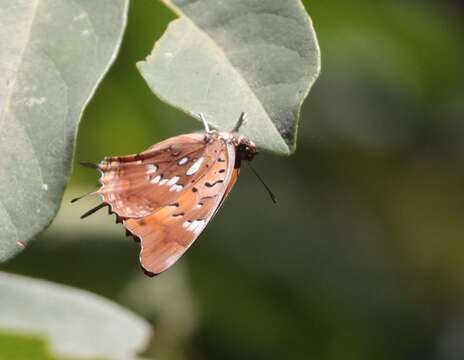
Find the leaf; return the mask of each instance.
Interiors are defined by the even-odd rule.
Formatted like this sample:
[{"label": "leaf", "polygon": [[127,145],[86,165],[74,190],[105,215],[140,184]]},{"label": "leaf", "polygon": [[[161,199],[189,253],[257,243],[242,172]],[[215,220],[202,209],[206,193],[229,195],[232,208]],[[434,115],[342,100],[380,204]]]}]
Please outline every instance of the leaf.
[{"label": "leaf", "polygon": [[248,112],[249,121],[240,132],[255,141],[259,148],[282,154],[291,154],[295,149],[297,123],[302,103],[320,71],[320,54],[316,36],[309,18],[300,0],[239,0],[229,1],[207,0],[163,0],[180,18],[170,23],[166,32],[156,44],[150,56],[144,61],[138,63],[138,68],[152,90],[163,100],[196,117],[199,112],[203,112],[209,122],[220,129],[230,132],[242,111]]},{"label": "leaf", "polygon": [[23,248],[29,239],[37,234],[48,225],[57,212],[63,192],[69,178],[78,123],[84,108],[102,77],[114,59],[120,44],[126,21],[128,0],[77,0],[69,1],[47,0],[10,0],[0,2],[0,75],[0,262],[7,260]]},{"label": "leaf", "polygon": [[6,273],[0,272],[0,327],[3,331],[7,329],[16,333],[46,336],[53,352],[61,356],[116,358],[133,358],[137,352],[144,350],[151,336],[150,326],[143,320],[120,306],[92,293],[49,282]]}]

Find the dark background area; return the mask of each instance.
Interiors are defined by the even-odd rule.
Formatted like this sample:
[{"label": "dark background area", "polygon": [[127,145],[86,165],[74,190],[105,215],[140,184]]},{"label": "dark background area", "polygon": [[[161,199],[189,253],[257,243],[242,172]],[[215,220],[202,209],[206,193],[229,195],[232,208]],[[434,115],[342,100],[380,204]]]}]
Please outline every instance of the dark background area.
[{"label": "dark background area", "polygon": [[[304,1],[316,28],[322,52],[322,73],[304,105],[301,118],[297,152],[289,158],[260,153],[253,164],[280,199],[275,207],[255,177],[245,168],[234,191],[212,223],[174,269],[153,279],[146,278],[138,268],[138,247],[111,218],[103,213],[83,222],[78,219],[82,211],[96,205],[97,199],[87,199],[74,207],[68,198],[95,188],[98,174],[76,166],[59,218],[28,250],[5,266],[6,270],[84,288],[113,299],[152,321],[156,335],[145,358],[172,359],[202,359],[447,360],[464,359],[464,120],[464,45],[463,8],[460,1],[397,1]],[[97,162],[104,156],[136,153],[165,138],[199,129],[202,125],[156,99],[134,66],[147,55],[174,15],[157,0],[135,0],[131,2],[129,21],[120,55],[87,109],[80,127],[76,159]]]}]

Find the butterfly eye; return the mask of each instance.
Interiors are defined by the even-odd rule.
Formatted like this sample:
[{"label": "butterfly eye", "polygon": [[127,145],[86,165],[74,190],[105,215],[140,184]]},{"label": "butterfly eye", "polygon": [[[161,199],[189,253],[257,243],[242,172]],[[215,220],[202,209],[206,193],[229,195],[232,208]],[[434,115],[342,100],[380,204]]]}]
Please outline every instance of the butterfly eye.
[{"label": "butterfly eye", "polygon": [[254,158],[255,152],[254,148],[245,143],[242,143],[238,145],[237,150],[238,156],[243,160],[251,161]]}]

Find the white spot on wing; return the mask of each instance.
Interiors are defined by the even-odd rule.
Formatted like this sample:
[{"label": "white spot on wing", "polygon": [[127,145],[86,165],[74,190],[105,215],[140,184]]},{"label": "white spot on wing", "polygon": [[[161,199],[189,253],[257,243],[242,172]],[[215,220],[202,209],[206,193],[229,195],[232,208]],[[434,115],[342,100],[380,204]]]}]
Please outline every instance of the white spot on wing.
[{"label": "white spot on wing", "polygon": [[196,234],[197,234],[201,231],[203,226],[205,222],[204,218],[199,220],[194,220],[187,228],[187,230],[194,232]]},{"label": "white spot on wing", "polygon": [[178,165],[183,165],[187,163],[189,159],[187,158],[189,157],[183,157],[183,158],[179,160]]},{"label": "white spot on wing", "polygon": [[187,229],[188,230],[193,232],[193,231],[197,225],[197,220],[193,220],[195,221],[192,221],[189,225]]},{"label": "white spot on wing", "polygon": [[177,182],[180,178],[181,177],[175,176],[171,178],[166,184],[166,185],[170,186],[176,184]]},{"label": "white spot on wing", "polygon": [[191,222],[189,221],[185,221],[182,225],[185,229],[190,226]]},{"label": "white spot on wing", "polygon": [[187,176],[191,176],[197,172],[200,168],[203,162],[204,159],[205,158],[201,157],[187,170],[186,174]]},{"label": "white spot on wing", "polygon": [[157,176],[150,181],[150,183],[155,184],[159,183],[161,179],[161,176],[159,175]]},{"label": "white spot on wing", "polygon": [[147,173],[149,174],[153,174],[157,172],[156,171],[158,170],[158,167],[157,166],[153,164],[149,164],[148,167]]},{"label": "white spot on wing", "polygon": [[178,192],[182,190],[183,188],[183,186],[182,185],[178,185],[174,184],[169,190],[171,192],[175,191]]},{"label": "white spot on wing", "polygon": [[201,220],[201,221],[197,227],[195,228],[194,233],[197,235],[203,230],[204,226],[204,225],[206,222],[205,220]]},{"label": "white spot on wing", "polygon": [[164,179],[160,181],[159,184],[160,185],[164,185],[170,180],[166,179]]}]

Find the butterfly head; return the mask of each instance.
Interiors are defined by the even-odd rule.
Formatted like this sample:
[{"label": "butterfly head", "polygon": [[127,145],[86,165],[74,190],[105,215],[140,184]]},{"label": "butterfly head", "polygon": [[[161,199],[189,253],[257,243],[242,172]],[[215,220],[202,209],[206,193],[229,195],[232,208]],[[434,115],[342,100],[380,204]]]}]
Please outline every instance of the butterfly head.
[{"label": "butterfly head", "polygon": [[251,161],[257,153],[256,145],[250,140],[242,136],[240,136],[236,138],[236,144],[237,156],[242,160]]}]

